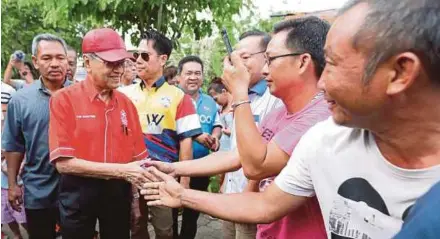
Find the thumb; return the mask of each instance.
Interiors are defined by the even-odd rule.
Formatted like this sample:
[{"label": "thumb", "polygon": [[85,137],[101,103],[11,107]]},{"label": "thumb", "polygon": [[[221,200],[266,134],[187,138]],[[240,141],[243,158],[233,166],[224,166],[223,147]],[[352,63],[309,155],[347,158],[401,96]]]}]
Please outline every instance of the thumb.
[{"label": "thumb", "polygon": [[231,59],[233,66],[239,70],[243,69],[247,69],[246,68],[241,57],[241,55],[244,53],[240,51],[233,51],[231,55]]}]

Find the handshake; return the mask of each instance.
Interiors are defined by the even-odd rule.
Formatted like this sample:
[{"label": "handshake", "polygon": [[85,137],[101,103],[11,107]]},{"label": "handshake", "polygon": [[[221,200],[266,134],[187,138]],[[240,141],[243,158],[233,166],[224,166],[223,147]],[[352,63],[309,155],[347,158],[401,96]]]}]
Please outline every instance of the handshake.
[{"label": "handshake", "polygon": [[123,178],[131,183],[139,189],[142,196],[148,201],[146,205],[153,206],[165,206],[175,208],[181,207],[181,197],[185,189],[189,187],[189,183],[178,183],[175,177],[177,176],[176,169],[173,163],[166,163],[158,161],[153,161],[148,159],[148,160],[137,161],[132,163],[126,164],[127,170],[124,170],[125,174]]}]

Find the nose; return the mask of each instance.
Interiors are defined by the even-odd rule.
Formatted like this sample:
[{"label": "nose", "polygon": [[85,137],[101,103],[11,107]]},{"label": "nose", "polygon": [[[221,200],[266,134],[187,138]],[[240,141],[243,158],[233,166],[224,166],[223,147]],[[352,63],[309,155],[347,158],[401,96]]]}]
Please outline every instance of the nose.
[{"label": "nose", "polygon": [[262,74],[266,79],[269,74],[269,68],[267,62],[265,62],[265,63],[262,70]]},{"label": "nose", "polygon": [[325,78],[322,76],[324,75],[323,73],[318,81],[317,85],[319,90],[325,91]]},{"label": "nose", "polygon": [[[58,68],[61,64],[63,61],[64,60],[60,60],[55,57],[50,61],[50,65],[49,66],[54,68]],[[68,65],[67,62],[66,60],[66,65]]]}]

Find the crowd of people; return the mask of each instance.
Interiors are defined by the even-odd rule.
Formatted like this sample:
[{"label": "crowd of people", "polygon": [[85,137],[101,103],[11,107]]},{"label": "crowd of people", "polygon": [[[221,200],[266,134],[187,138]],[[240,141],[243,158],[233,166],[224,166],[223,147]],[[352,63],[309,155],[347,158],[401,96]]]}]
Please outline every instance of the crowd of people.
[{"label": "crowd of people", "polygon": [[[60,234],[63,239],[96,238],[150,238],[147,226],[150,221],[157,238],[196,238],[199,212],[223,219],[223,239],[314,238],[399,238],[440,238],[440,159],[440,110],[435,101],[440,98],[437,74],[440,67],[440,36],[437,32],[440,19],[440,2],[433,0],[352,0],[341,9],[332,25],[317,17],[301,17],[276,23],[270,33],[254,30],[242,33],[233,53],[224,58],[223,74],[211,80],[203,91],[205,63],[198,55],[187,55],[175,66],[167,64],[174,48],[171,40],[162,33],[150,29],[142,36],[136,52],[128,53],[121,35],[109,28],[92,29],[83,37],[81,51],[71,48],[58,36],[44,33],[36,36],[32,43],[32,63],[24,61],[23,55],[14,52],[6,68],[1,85],[2,97],[2,225],[7,224],[16,238],[22,238],[20,227],[27,230],[30,239],[56,238]],[[221,175],[221,193],[206,192],[212,175]],[[81,52],[86,75],[83,81],[76,81],[77,52]],[[180,231],[178,227],[179,212],[183,215]],[[20,80],[12,79],[14,70]]]}]

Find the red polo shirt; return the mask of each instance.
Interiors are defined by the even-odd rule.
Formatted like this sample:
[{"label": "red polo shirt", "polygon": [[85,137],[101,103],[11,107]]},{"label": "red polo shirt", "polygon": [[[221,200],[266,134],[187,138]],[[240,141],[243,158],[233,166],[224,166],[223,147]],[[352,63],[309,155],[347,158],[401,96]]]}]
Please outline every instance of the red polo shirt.
[{"label": "red polo shirt", "polygon": [[132,102],[123,94],[115,90],[112,93],[110,102],[107,105],[98,98],[98,92],[93,85],[92,80],[88,77],[86,80],[61,90],[51,97],[50,104],[49,143],[51,161],[55,160],[61,157],[74,157],[89,161],[109,163],[127,163],[136,160],[142,159],[148,156],[144,142],[137,112]]}]

